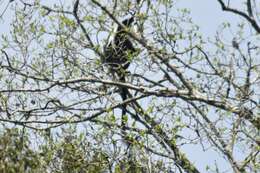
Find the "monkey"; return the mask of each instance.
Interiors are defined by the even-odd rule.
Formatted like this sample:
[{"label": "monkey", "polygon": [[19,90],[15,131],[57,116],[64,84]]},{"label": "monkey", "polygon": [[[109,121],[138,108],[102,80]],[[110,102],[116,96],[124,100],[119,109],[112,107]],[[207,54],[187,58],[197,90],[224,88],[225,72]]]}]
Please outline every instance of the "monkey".
[{"label": "monkey", "polygon": [[[104,57],[102,61],[110,67],[110,71],[118,76],[120,82],[126,82],[126,71],[130,64],[130,60],[132,54],[136,52],[136,50],[133,45],[128,35],[125,30],[123,26],[118,26],[113,40],[108,45],[104,47]],[[120,93],[123,103],[126,99],[127,101],[128,89],[125,87],[120,87]],[[134,21],[134,17],[133,16],[129,18],[122,21],[122,24],[127,28],[129,28]],[[126,105],[125,103],[122,107],[122,126],[123,130],[125,127],[125,121],[123,117],[125,116],[127,111],[126,109]]]},{"label": "monkey", "polygon": [[[136,56],[140,52],[134,46],[127,33],[126,29],[130,28],[134,21],[135,12],[131,17],[124,20],[122,22],[123,27],[119,25],[116,29],[116,33],[111,43],[110,41],[107,46],[104,46],[104,57],[101,57],[104,64],[108,65],[111,73],[116,75],[121,83],[126,83],[126,78],[127,70],[130,65],[132,57]],[[123,104],[121,107],[122,111],[121,117],[121,125],[123,138],[126,145],[126,154],[129,161],[129,169],[125,172],[136,172],[135,158],[133,154],[133,150],[132,139],[127,136],[125,131],[126,129],[126,122],[127,104]],[[133,98],[127,87],[119,87],[119,93],[123,102],[129,98]],[[131,115],[136,121],[141,121],[140,117]]]}]

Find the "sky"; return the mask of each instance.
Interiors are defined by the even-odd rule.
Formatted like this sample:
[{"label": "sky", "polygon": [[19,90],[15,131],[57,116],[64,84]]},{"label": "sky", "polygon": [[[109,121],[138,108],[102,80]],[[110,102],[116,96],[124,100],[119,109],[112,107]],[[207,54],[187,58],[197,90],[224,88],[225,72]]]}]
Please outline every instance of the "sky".
[{"label": "sky", "polygon": [[[230,13],[222,11],[220,6],[217,0],[178,0],[176,5],[181,8],[184,7],[189,9],[191,13],[191,16],[195,24],[199,26],[202,33],[203,33],[204,39],[208,37],[213,39],[216,32],[222,22],[227,21],[231,23],[234,27],[238,22],[240,18]],[[186,145],[182,148],[190,159],[191,159],[201,172],[206,172],[205,167],[208,164],[212,166],[216,163],[220,166],[222,171],[226,170],[230,168],[229,163],[222,158],[216,151],[210,150],[206,152],[202,152],[201,147],[192,145]],[[3,16],[4,20],[0,19],[0,34],[5,33],[3,32],[8,32],[8,26],[10,21],[8,21],[8,16],[10,16],[10,10],[7,10]],[[8,0],[0,0],[0,14],[5,8]],[[238,6],[240,4],[234,4]],[[1,42],[0,45],[1,47]]]}]

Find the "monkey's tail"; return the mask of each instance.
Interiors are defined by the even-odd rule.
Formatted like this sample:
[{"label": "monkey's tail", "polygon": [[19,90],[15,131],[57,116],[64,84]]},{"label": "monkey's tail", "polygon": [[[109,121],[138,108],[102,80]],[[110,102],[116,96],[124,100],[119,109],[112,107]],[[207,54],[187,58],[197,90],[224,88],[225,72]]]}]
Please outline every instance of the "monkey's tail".
[{"label": "monkey's tail", "polygon": [[[127,118],[126,112],[127,114],[127,106],[128,105],[124,104],[122,106],[122,120],[121,125],[123,129],[124,130],[125,130]],[[125,87],[121,87],[120,90],[120,94],[122,99],[122,103],[123,102],[127,100],[128,91],[129,92],[127,88]],[[125,76],[123,74],[120,78],[120,82],[126,82]]]},{"label": "monkey's tail", "polygon": [[[129,143],[129,140],[125,131],[126,129],[127,117],[126,112],[127,114],[127,104],[123,104],[122,107],[121,123],[122,129],[123,138],[127,146],[125,155],[126,154],[129,160],[129,164],[131,169],[128,169],[130,170],[126,172],[131,172],[133,167],[134,167],[132,152],[132,145],[130,141]],[[122,102],[125,102],[127,100],[128,96],[128,92],[129,92],[127,88],[125,87],[121,87],[120,89],[120,93],[122,100]],[[120,78],[120,82],[126,82],[125,75],[122,75]]]},{"label": "monkey's tail", "polygon": [[[122,116],[121,121],[122,131],[123,137],[127,146],[126,153],[128,160],[129,158],[129,163],[130,167],[128,168],[127,172],[132,173],[132,172],[134,173],[136,169],[135,158],[133,154],[132,142],[130,142],[125,131],[126,129],[127,117],[126,112],[127,114],[127,104],[123,104],[122,107]],[[120,89],[120,93],[122,100],[122,102],[125,102],[127,99],[132,97],[130,92],[129,91],[126,87],[121,87]],[[120,78],[120,82],[126,83],[125,75],[122,75]]]}]

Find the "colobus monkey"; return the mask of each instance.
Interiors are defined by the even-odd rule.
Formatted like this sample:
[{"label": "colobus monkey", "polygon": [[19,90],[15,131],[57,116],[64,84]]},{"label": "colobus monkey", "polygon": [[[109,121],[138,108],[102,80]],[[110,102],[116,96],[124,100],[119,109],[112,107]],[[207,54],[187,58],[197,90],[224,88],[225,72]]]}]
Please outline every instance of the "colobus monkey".
[{"label": "colobus monkey", "polygon": [[[108,64],[112,73],[117,75],[119,79],[120,82],[126,82],[125,75],[126,77],[126,70],[129,66],[130,65],[131,57],[136,51],[128,35],[122,26],[118,26],[116,32],[116,33],[112,41],[108,45],[104,47],[104,54],[103,63]],[[134,21],[134,17],[133,16],[121,22],[127,28],[129,28]],[[128,92],[127,88],[123,87],[121,88],[120,89],[120,94],[124,102],[127,98]],[[125,105],[123,106],[122,107],[122,116],[126,116],[126,105]],[[122,127],[124,128],[125,125],[122,119]]]}]

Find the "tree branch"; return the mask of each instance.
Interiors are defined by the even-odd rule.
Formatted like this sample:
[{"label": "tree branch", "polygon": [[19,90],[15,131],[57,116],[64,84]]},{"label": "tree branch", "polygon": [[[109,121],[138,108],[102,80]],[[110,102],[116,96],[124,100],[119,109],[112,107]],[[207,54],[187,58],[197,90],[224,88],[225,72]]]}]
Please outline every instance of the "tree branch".
[{"label": "tree branch", "polygon": [[[218,2],[219,2],[221,6],[223,11],[225,11],[233,13],[238,15],[244,18],[250,23],[257,33],[260,33],[260,27],[252,16],[248,16],[247,14],[243,12],[236,9],[231,8],[225,5],[225,4],[222,0],[218,0]],[[251,8],[248,9],[251,10]],[[249,14],[250,15],[250,11]]]}]

